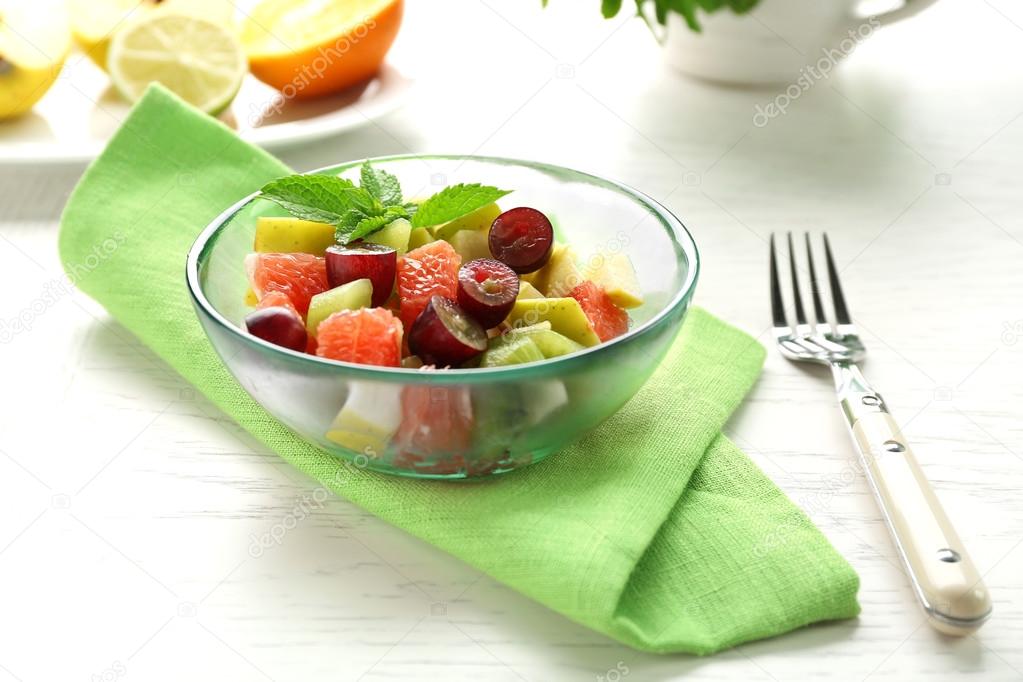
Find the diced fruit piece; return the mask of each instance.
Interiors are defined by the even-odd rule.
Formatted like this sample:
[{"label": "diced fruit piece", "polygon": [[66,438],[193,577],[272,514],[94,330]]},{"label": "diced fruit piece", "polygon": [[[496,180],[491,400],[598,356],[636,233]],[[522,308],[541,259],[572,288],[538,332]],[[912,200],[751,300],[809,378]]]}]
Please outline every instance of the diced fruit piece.
[{"label": "diced fruit piece", "polygon": [[317,343],[316,354],[321,357],[353,363],[396,367],[400,365],[402,332],[402,324],[388,310],[381,308],[347,310],[334,313],[321,323],[317,330]]},{"label": "diced fruit piece", "polygon": [[476,320],[469,316],[452,300],[439,296],[433,296],[424,310],[416,319],[409,332],[409,347],[412,353],[419,356],[425,363],[440,366],[456,366],[484,351],[487,347],[487,336],[485,331]]},{"label": "diced fruit piece", "polygon": [[527,207],[518,207],[502,213],[493,221],[489,235],[490,250],[494,257],[508,265],[516,272],[520,274],[533,272],[544,266],[550,256],[554,238],[552,225],[548,218],[538,210]]},{"label": "diced fruit piece", "polygon": [[[402,413],[401,423],[393,442],[396,450],[408,460],[407,465],[413,465],[418,457],[442,457],[450,464],[452,459],[463,456],[470,446],[473,417],[469,388],[463,386],[409,385],[403,388],[401,397]],[[451,467],[450,473],[454,473],[457,467]],[[446,473],[439,470],[435,473]]]},{"label": "diced fruit piece", "polygon": [[516,439],[527,427],[528,410],[521,385],[518,381],[498,384],[483,384],[474,388],[472,395],[474,422],[473,444],[476,451],[499,458],[505,456]]},{"label": "diced fruit piece", "polygon": [[369,279],[373,285],[372,305],[376,307],[384,304],[390,295],[394,285],[397,261],[397,255],[394,248],[380,244],[361,242],[355,242],[346,246],[336,245],[329,247],[326,251],[326,267],[328,280],[332,288],[360,279]]},{"label": "diced fruit piece", "polygon": [[315,336],[320,323],[332,314],[344,310],[353,310],[370,307],[373,289],[371,281],[365,278],[356,280],[316,295],[311,300],[306,323],[307,329],[310,334]]},{"label": "diced fruit piece", "polygon": [[284,307],[290,309],[296,316],[300,316],[287,294],[280,291],[271,291],[265,295],[262,299],[257,302],[256,307],[260,308],[279,307]]},{"label": "diced fruit piece", "polygon": [[481,356],[480,367],[497,367],[545,360],[544,356],[538,347],[528,335],[515,335],[497,343],[492,343],[491,347]]},{"label": "diced fruit piece", "polygon": [[288,296],[299,313],[305,315],[308,310],[310,300],[313,296],[329,289],[324,258],[304,253],[268,253],[264,254],[249,254],[244,261],[251,287],[259,299],[273,291],[280,291]]},{"label": "diced fruit piece", "polygon": [[545,358],[549,359],[581,350],[584,346],[554,331],[549,321],[544,321],[533,325],[521,327],[514,327],[506,330],[499,342],[507,342],[517,337],[528,337],[536,344]]},{"label": "diced fruit piece", "polygon": [[587,281],[574,288],[570,294],[572,298],[578,301],[595,332],[601,341],[607,341],[628,332],[628,314],[622,309],[616,306],[604,290],[591,282]]},{"label": "diced fruit piece", "polygon": [[524,419],[524,426],[529,427],[534,426],[564,406],[569,402],[567,389],[563,381],[554,379],[552,380],[530,382],[523,387],[523,392],[528,398],[525,403],[527,413]]},{"label": "diced fruit piece", "polygon": [[524,280],[520,282],[519,292],[517,298],[522,299],[527,299],[544,298],[543,294],[530,283]]},{"label": "diced fruit piece", "polygon": [[505,264],[492,259],[477,259],[464,264],[459,271],[458,302],[466,312],[478,321],[485,329],[495,327],[506,318],[514,303],[519,290],[519,279],[515,272]]},{"label": "diced fruit piece", "polygon": [[411,251],[398,260],[397,287],[400,300],[400,313],[401,319],[406,328],[410,328],[433,296],[438,295],[456,301],[458,286],[457,278],[461,260],[450,244],[444,241],[434,241]]},{"label": "diced fruit piece", "polygon": [[539,331],[552,329],[551,323],[545,320],[528,326],[517,326],[506,329],[503,333],[507,335],[522,334],[527,334]]},{"label": "diced fruit piece", "polygon": [[492,203],[462,217],[434,227],[429,228],[435,238],[450,241],[455,234],[461,231],[483,231],[485,235],[495,219],[501,214],[501,210],[496,203]]},{"label": "diced fruit piece", "polygon": [[558,244],[553,247],[550,258],[546,265],[532,276],[532,284],[547,297],[557,298],[567,296],[570,291],[583,282],[585,278],[576,265],[577,255],[571,247],[562,244]]},{"label": "diced fruit piece", "polygon": [[410,234],[412,230],[410,221],[404,219],[396,219],[378,231],[373,233],[364,239],[365,242],[380,244],[393,248],[399,257],[404,255],[407,251],[409,247]]},{"label": "diced fruit piece", "polygon": [[418,356],[414,355],[408,355],[402,359],[401,364],[403,368],[413,369],[417,369],[422,368],[424,364]]},{"label": "diced fruit piece", "polygon": [[249,333],[270,343],[297,351],[305,351],[307,344],[307,332],[300,316],[291,307],[277,306],[272,306],[258,309],[246,316],[245,325]]},{"label": "diced fruit piece", "polygon": [[585,347],[567,337],[552,330],[541,330],[531,333],[527,336],[537,345],[544,357],[548,359],[575,352],[581,350]]},{"label": "diced fruit piece", "polygon": [[506,321],[507,324],[531,325],[545,320],[550,322],[553,330],[587,347],[597,345],[600,341],[578,301],[570,297],[564,298],[517,299]]},{"label": "diced fruit piece", "polygon": [[601,251],[595,254],[586,264],[583,271],[584,277],[604,289],[612,301],[618,306],[624,308],[634,308],[643,304],[643,297],[636,273],[630,258],[625,253]]},{"label": "diced fruit piece", "polygon": [[383,454],[389,442],[397,430],[401,419],[401,388],[395,385],[384,383],[353,381],[350,385],[347,399],[343,407],[331,424],[325,438],[373,459]]},{"label": "diced fruit piece", "polygon": [[462,259],[462,263],[482,258],[492,258],[489,247],[487,232],[478,230],[463,230],[456,233],[448,240],[452,246]]},{"label": "diced fruit piece", "polygon": [[292,253],[299,252],[322,256],[327,248],[335,243],[335,227],[329,224],[310,221],[289,217],[258,217],[256,224],[254,251],[264,253]]},{"label": "diced fruit piece", "polygon": [[420,227],[412,230],[409,239],[409,249],[413,250],[436,240],[428,229],[424,227]]},{"label": "diced fruit piece", "polygon": [[254,307],[258,305],[259,299],[253,290],[250,286],[247,290],[245,295],[244,302],[246,306]]}]

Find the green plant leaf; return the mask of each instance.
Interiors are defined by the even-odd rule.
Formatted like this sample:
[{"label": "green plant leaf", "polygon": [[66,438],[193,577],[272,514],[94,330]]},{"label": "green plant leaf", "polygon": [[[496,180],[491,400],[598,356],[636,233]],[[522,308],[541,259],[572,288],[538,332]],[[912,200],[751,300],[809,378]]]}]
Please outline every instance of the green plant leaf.
[{"label": "green plant leaf", "polygon": [[337,224],[346,211],[354,207],[372,203],[373,198],[349,181],[336,176],[318,175],[294,175],[278,179],[266,184],[261,190],[262,197],[278,204],[298,218],[326,223]]},{"label": "green plant leaf", "polygon": [[402,192],[399,180],[393,175],[383,170],[374,168],[368,162],[363,164],[360,170],[360,185],[385,206],[401,205],[402,201]]},{"label": "green plant leaf", "polygon": [[466,215],[507,195],[510,191],[474,183],[449,186],[422,202],[412,216],[412,227],[427,227],[442,224]]},{"label": "green plant leaf", "polygon": [[357,224],[352,232],[348,237],[348,241],[351,241],[363,238],[385,227],[395,220],[408,217],[407,213],[402,206],[392,206],[387,208],[383,214],[375,216],[365,217]]},{"label": "green plant leaf", "polygon": [[602,0],[601,7],[602,14],[604,18],[611,18],[617,15],[621,8],[622,4],[622,0]]}]

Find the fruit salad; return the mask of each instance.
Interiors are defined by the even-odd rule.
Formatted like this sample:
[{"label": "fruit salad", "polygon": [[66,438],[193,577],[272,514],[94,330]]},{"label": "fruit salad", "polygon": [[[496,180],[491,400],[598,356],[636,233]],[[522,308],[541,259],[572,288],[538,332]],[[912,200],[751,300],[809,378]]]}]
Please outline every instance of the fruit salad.
[{"label": "fruit salad", "polygon": [[[396,177],[365,163],[357,183],[334,175],[288,176],[264,186],[261,196],[283,207],[289,216],[257,218],[253,252],[246,257],[245,267],[251,287],[248,302],[255,309],[243,320],[248,333],[284,348],[344,362],[391,367],[488,368],[535,362],[573,353],[627,333],[630,323],[628,310],[644,303],[635,271],[627,255],[617,251],[597,252],[582,260],[571,245],[557,242],[552,222],[540,206],[499,207],[512,192],[478,184],[454,184],[423,200],[406,200]],[[412,400],[405,411],[418,409]],[[415,433],[402,436],[414,441]]]}]

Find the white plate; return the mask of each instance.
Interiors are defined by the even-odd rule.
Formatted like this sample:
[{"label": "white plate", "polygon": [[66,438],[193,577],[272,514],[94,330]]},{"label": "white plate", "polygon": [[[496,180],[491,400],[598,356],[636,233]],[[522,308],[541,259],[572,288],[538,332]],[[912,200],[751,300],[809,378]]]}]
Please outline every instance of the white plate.
[{"label": "white plate", "polygon": [[[53,87],[28,115],[13,121],[0,121],[0,164],[77,163],[87,162],[96,157],[130,110],[130,106],[113,89],[107,76],[80,53],[74,53]],[[411,88],[412,80],[398,68],[388,64],[369,83],[338,94],[309,100],[281,100],[278,92],[249,76],[232,106],[220,118],[226,124],[236,129],[242,138],[272,151],[319,139],[361,126],[394,110],[404,102]]]}]

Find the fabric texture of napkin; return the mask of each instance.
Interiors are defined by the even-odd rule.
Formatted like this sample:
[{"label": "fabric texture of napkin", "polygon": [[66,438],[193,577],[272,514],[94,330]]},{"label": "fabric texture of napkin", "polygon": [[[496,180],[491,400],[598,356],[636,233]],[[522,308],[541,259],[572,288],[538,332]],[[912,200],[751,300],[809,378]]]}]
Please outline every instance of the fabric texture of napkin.
[{"label": "fabric texture of napkin", "polygon": [[720,430],[759,375],[765,351],[755,340],[699,309],[691,309],[679,338],[654,376],[621,411],[577,442],[537,465],[485,482],[455,484],[404,479],[358,470],[305,443],[268,415],[239,387],[209,344],[192,309],[184,273],[185,255],[199,231],[225,208],[290,169],[214,120],[197,112],[158,86],[153,86],[80,181],[61,218],[60,249],[63,265],[78,287],[101,303],[113,317],[265,445],[334,492],[577,622],[641,650],[704,654],[820,621],[856,616],[858,576],[808,519]]}]

